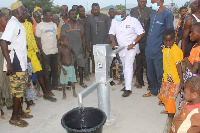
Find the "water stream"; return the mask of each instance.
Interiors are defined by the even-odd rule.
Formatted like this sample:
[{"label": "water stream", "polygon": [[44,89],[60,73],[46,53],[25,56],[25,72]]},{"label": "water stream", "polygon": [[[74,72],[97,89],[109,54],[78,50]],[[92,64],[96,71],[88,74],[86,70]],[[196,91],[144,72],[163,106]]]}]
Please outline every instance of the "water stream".
[{"label": "water stream", "polygon": [[81,130],[87,129],[87,128],[85,124],[85,109],[82,103],[81,105],[80,103],[79,108],[79,113],[82,117],[81,122],[81,128],[80,126]]}]

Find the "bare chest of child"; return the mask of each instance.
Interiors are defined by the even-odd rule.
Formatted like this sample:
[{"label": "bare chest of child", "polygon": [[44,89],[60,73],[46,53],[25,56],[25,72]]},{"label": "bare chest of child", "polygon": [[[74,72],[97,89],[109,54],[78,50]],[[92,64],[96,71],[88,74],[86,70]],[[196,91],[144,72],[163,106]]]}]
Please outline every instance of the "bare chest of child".
[{"label": "bare chest of child", "polygon": [[61,50],[61,61],[62,65],[67,66],[73,65],[72,64],[72,49],[69,47],[62,47]]}]

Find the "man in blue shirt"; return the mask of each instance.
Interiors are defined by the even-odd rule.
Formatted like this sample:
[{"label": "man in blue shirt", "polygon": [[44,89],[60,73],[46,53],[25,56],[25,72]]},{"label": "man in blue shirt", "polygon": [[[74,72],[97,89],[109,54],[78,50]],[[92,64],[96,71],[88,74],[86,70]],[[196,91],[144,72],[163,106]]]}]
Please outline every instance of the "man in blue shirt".
[{"label": "man in blue shirt", "polygon": [[150,83],[150,92],[146,94],[143,95],[143,97],[145,97],[156,96],[158,93],[160,89],[162,83],[163,71],[163,61],[162,63],[163,58],[162,51],[162,47],[163,43],[162,38],[163,31],[167,28],[174,28],[173,24],[174,18],[172,12],[166,9],[164,9],[163,2],[164,4],[164,0],[151,0],[153,12],[151,15],[150,20],[150,25],[149,32],[147,38],[146,46],[145,50],[147,66],[147,73]]}]

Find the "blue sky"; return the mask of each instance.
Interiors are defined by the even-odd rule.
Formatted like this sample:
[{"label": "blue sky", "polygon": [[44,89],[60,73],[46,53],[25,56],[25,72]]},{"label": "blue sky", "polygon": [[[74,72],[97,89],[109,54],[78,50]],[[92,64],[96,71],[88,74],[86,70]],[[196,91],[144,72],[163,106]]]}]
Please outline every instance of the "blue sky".
[{"label": "blue sky", "polygon": [[[71,9],[71,6],[74,5],[83,5],[86,9],[90,10],[91,4],[94,3],[99,3],[99,4],[101,8],[111,5],[117,5],[121,4],[123,5],[125,4],[125,0],[54,0],[54,4],[57,5],[64,5],[62,4],[68,5],[69,9]],[[17,1],[18,0],[0,0],[1,5],[0,6],[1,7],[10,7],[11,4]],[[137,0],[126,0],[127,5],[133,6],[137,5]],[[187,0],[173,0],[179,7],[183,5],[186,1],[189,1]],[[165,5],[169,4],[172,1],[170,0],[165,0]],[[148,1],[148,6],[150,6],[150,0],[146,0]]]}]

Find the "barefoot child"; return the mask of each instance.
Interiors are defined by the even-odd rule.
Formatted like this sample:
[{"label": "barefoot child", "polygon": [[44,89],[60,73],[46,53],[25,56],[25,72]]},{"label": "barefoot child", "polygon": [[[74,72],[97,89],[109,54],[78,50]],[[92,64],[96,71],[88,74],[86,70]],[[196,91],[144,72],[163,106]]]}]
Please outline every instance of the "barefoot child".
[{"label": "barefoot child", "polygon": [[181,62],[183,58],[183,54],[181,49],[174,43],[175,41],[175,33],[174,29],[166,29],[163,34],[163,37],[164,47],[162,51],[163,51],[163,71],[164,71],[163,75],[163,79],[162,84],[159,95],[158,96],[163,104],[165,105],[165,111],[161,112],[162,113],[167,113],[168,115],[168,130],[169,132],[174,115],[176,111],[175,101],[178,94],[183,83],[183,79],[181,66]]},{"label": "barefoot child", "polygon": [[182,104],[181,107],[180,111],[177,113],[173,120],[171,129],[170,133],[180,133],[178,132],[185,133],[199,133],[200,131],[200,76],[197,76],[187,79],[184,85],[184,97],[185,99]]},{"label": "barefoot child", "polygon": [[[188,78],[195,76],[197,76],[197,71],[199,66],[200,60],[200,23],[198,22],[194,24],[193,25],[191,29],[190,38],[191,41],[197,42],[193,47],[190,53],[190,56],[189,57],[185,57],[183,60],[183,68],[186,68],[185,73],[184,78],[183,78],[185,82]],[[181,95],[181,96],[179,104],[179,109],[181,106],[181,104],[183,100],[182,92]]]},{"label": "barefoot child", "polygon": [[[75,90],[75,82],[77,82],[76,79],[75,71],[74,66],[75,58],[75,54],[73,50],[73,49],[68,46],[69,42],[68,42],[69,40],[67,36],[66,35],[62,35],[64,36],[61,36],[60,40],[61,44],[61,48],[59,48],[58,57],[59,61],[59,65],[61,69],[60,80],[61,85],[62,83],[63,95],[63,99],[66,99],[66,92],[65,94],[66,84],[67,86],[68,82],[71,82],[72,87],[73,91],[73,96],[76,97],[77,97]],[[73,58],[72,56],[73,54]]]},{"label": "barefoot child", "polygon": [[27,61],[28,62],[27,65],[27,71],[26,84],[25,99],[26,99],[27,107],[25,112],[28,113],[30,113],[31,112],[30,107],[30,105],[32,105],[35,103],[32,101],[36,100],[36,94],[37,96],[35,89],[34,89],[32,84],[31,81],[31,80],[33,69],[30,58],[28,58]]}]

